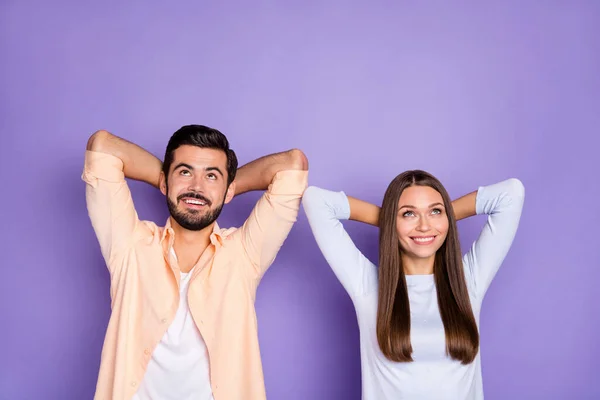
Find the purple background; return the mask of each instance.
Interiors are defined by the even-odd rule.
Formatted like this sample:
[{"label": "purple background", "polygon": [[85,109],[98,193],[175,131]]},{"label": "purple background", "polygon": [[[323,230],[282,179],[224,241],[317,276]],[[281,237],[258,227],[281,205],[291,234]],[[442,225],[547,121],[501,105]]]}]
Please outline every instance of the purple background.
[{"label": "purple background", "polygon": [[[518,236],[484,303],[481,328],[484,384],[487,399],[600,399],[598,382],[600,309],[596,288],[600,279],[597,134],[600,123],[600,3],[595,1],[504,1],[494,5],[396,2],[261,1],[252,5],[195,1],[153,2],[3,1],[0,6],[1,58],[0,158],[3,185],[0,302],[0,399],[91,399],[95,388],[102,343],[110,311],[108,275],[86,213],[81,175],[86,139],[96,129],[106,129],[132,140],[162,157],[169,135],[183,124],[204,123],[226,132],[242,163],[267,153],[300,147],[310,159],[311,183],[380,203],[388,182],[404,169],[423,168],[439,176],[454,197],[508,177],[520,177],[527,189],[526,204]],[[360,399],[360,366],[356,318],[350,300],[323,259],[301,211],[299,221],[258,291],[259,331],[268,399]],[[163,223],[168,214],[161,194],[141,183],[131,184],[140,217]],[[376,260],[377,229],[350,222],[346,226],[358,245],[372,260]],[[244,195],[227,207],[220,225],[240,225],[259,194]],[[464,249],[473,241],[484,219],[476,218],[459,223]]]}]

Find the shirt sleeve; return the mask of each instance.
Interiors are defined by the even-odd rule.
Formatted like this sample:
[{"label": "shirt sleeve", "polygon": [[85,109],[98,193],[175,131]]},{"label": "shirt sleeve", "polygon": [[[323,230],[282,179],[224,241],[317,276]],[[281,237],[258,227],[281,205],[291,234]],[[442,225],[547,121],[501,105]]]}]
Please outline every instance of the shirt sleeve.
[{"label": "shirt sleeve", "polygon": [[322,253],[338,279],[353,301],[362,295],[367,294],[370,287],[369,282],[377,278],[377,269],[358,249],[344,228],[341,220],[349,220],[350,212],[350,207],[348,199],[344,192],[335,192],[311,186],[305,192],[302,203],[315,239]]},{"label": "shirt sleeve", "polygon": [[509,179],[492,185],[479,188],[476,199],[476,211],[478,215],[484,214],[488,216],[487,221],[478,238],[473,244],[463,259],[467,276],[471,282],[478,298],[482,299],[510,249],[518,227],[524,202],[525,189],[522,183],[517,179]]},{"label": "shirt sleeve", "polygon": [[131,246],[135,230],[139,222],[138,216],[134,206],[129,188],[124,177],[122,160],[109,154],[98,152],[86,151],[82,179],[86,184],[86,203],[89,217],[100,245],[101,251],[110,272],[113,273],[113,266],[118,265],[117,258],[123,255],[125,251]]},{"label": "shirt sleeve", "polygon": [[271,265],[297,219],[302,194],[306,188],[308,179],[308,171],[298,170],[279,171],[274,177],[267,190],[258,201],[248,218],[239,231],[244,250],[254,269],[254,276],[261,277]]}]

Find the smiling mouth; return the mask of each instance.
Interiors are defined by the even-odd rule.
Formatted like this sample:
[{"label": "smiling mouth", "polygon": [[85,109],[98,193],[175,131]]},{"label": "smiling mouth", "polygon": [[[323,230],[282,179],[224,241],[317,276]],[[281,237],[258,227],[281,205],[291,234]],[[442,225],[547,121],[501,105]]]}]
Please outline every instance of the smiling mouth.
[{"label": "smiling mouth", "polygon": [[212,204],[208,199],[201,195],[191,193],[187,193],[179,196],[178,201],[184,203],[185,206],[192,209],[199,209]]},{"label": "smiling mouth", "polygon": [[205,201],[196,199],[183,199],[182,201],[187,204],[191,205],[204,206],[208,204]]},{"label": "smiling mouth", "polygon": [[437,236],[425,236],[423,237],[411,237],[411,238],[416,244],[421,245],[428,245],[433,243],[436,237]]}]

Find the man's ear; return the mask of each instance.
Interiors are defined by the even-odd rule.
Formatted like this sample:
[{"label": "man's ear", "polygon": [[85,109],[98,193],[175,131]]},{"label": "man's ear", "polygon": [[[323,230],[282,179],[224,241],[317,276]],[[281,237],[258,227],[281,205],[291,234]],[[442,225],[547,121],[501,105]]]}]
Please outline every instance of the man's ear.
[{"label": "man's ear", "polygon": [[167,194],[167,188],[166,177],[163,171],[160,172],[159,183],[159,188],[162,194],[166,196]]},{"label": "man's ear", "polygon": [[224,203],[226,204],[230,202],[232,200],[235,195],[235,191],[236,183],[234,182],[232,182],[229,186],[226,194]]}]

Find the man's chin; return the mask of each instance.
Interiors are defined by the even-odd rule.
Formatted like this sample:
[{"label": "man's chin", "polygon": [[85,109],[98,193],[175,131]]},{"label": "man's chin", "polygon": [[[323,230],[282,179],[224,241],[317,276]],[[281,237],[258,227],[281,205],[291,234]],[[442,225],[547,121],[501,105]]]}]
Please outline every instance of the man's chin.
[{"label": "man's chin", "polygon": [[186,204],[180,202],[177,206],[177,211],[181,213],[187,213],[196,214],[200,213],[204,214],[212,211],[212,208],[208,206],[194,207],[189,207],[185,205]]},{"label": "man's chin", "polygon": [[182,209],[178,209],[178,213],[181,215],[185,215],[196,216],[202,215],[206,213],[206,210],[202,210]]},{"label": "man's chin", "polygon": [[210,226],[214,221],[191,220],[187,219],[176,218],[172,217],[178,225],[187,230],[192,231],[199,231],[204,229]]}]

